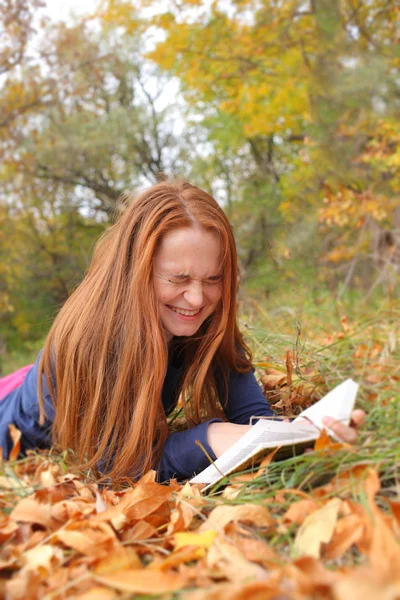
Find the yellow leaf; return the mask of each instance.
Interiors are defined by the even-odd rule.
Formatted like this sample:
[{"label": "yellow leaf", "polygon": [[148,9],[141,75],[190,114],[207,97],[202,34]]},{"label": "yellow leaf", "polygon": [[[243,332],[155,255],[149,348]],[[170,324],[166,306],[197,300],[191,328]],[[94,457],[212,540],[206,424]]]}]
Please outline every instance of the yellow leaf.
[{"label": "yellow leaf", "polygon": [[329,543],[332,537],[336,524],[340,506],[342,501],[338,498],[332,498],[325,506],[308,516],[304,521],[297,534],[294,544],[294,550],[297,556],[311,556],[315,558],[319,558],[321,553],[321,545]]},{"label": "yellow leaf", "polygon": [[211,530],[204,531],[200,533],[188,532],[181,532],[175,533],[174,537],[175,543],[175,551],[181,548],[189,545],[194,546],[205,548],[209,548],[213,544],[215,539],[217,535],[217,531]]}]

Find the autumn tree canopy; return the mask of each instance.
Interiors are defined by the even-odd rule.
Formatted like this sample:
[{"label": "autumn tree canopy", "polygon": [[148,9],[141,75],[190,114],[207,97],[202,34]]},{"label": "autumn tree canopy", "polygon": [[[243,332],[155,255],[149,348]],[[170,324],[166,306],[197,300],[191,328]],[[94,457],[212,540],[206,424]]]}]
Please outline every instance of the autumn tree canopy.
[{"label": "autumn tree canopy", "polygon": [[235,230],[241,261],[241,277],[258,293],[270,295],[285,280],[294,285],[301,274],[334,289],[337,284],[360,285],[368,294],[377,281],[395,286],[399,182],[399,9],[395,1],[321,0],[242,0],[233,2],[192,0],[170,1],[168,5],[146,0],[140,6],[128,0],[102,0],[94,13],[71,23],[51,23],[40,0],[1,0],[0,93],[0,216],[4,226],[0,235],[0,255],[9,258],[1,267],[0,303],[2,335],[28,336],[47,328],[43,324],[79,280],[88,263],[94,238],[123,207],[117,203],[121,192],[155,182],[160,175],[184,176],[213,193],[224,205]]}]

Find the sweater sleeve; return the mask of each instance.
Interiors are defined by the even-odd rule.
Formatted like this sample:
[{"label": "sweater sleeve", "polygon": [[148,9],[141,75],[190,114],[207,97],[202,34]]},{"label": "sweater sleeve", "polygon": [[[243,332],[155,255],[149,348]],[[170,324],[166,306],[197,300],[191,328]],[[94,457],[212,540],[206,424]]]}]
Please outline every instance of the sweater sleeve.
[{"label": "sweater sleeve", "polygon": [[254,374],[254,369],[246,373],[231,372],[228,381],[228,396],[227,403],[224,407],[225,414],[229,421],[238,424],[249,424],[251,417],[269,417],[275,415],[263,394]]},{"label": "sweater sleeve", "polygon": [[[213,461],[217,459],[207,441],[207,434],[208,426],[214,422],[221,422],[221,419],[214,419],[182,432],[174,433],[169,436],[165,445],[158,470],[159,481],[165,481],[173,477],[180,479],[189,478],[205,469],[210,463],[206,454],[196,441],[200,442]],[[241,424],[249,424],[251,416],[270,416],[274,414],[263,394],[254,374],[254,370],[247,373],[231,373],[228,382],[228,401],[225,407],[225,414],[230,422]]]},{"label": "sweater sleeve", "polygon": [[46,419],[43,425],[39,425],[39,408],[37,390],[38,367],[40,358],[40,353],[37,361],[26,376],[24,382],[17,388],[4,397],[0,402],[0,442],[3,452],[3,458],[7,458],[12,447],[12,443],[9,432],[8,425],[13,424],[22,432],[21,441],[21,450],[23,454],[28,449],[48,447],[51,445],[51,427],[54,417],[55,411],[47,385],[43,376],[43,388]]},{"label": "sweater sleeve", "polygon": [[174,477],[181,479],[189,478],[205,469],[210,463],[207,453],[213,461],[217,459],[207,441],[207,430],[209,425],[214,422],[223,422],[219,419],[212,419],[185,431],[174,433],[169,436],[165,444],[158,468],[158,481],[163,482]]}]

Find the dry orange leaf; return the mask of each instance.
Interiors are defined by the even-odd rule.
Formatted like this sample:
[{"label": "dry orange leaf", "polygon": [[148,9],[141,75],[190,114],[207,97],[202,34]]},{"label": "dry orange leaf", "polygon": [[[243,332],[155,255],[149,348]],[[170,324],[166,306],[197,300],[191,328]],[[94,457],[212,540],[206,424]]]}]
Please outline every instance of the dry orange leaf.
[{"label": "dry orange leaf", "polygon": [[77,600],[116,600],[117,597],[114,591],[109,589],[105,587],[95,586],[88,591],[82,594],[75,596]]},{"label": "dry orange leaf", "polygon": [[315,452],[327,451],[332,452],[341,450],[346,449],[354,451],[354,448],[348,444],[344,443],[336,442],[332,441],[332,440],[325,429],[322,429],[318,438],[315,442],[314,447]]},{"label": "dry orange leaf", "polygon": [[39,524],[49,529],[54,529],[54,521],[51,514],[51,505],[49,504],[40,503],[32,497],[28,497],[21,500],[12,511],[11,515],[11,519],[17,522],[22,522]]},{"label": "dry orange leaf", "polygon": [[268,573],[264,568],[249,561],[236,546],[218,540],[210,549],[205,559],[209,568],[214,570],[216,577],[222,576],[234,583],[239,584],[253,580],[258,581],[267,579]]},{"label": "dry orange leaf", "polygon": [[295,523],[301,525],[307,516],[316,511],[321,505],[317,501],[310,499],[304,499],[296,502],[290,505],[290,506],[283,516],[283,522]]},{"label": "dry orange leaf", "polygon": [[184,531],[188,529],[192,521],[195,514],[194,510],[191,505],[186,502],[181,501],[175,506],[175,510],[171,514],[170,522],[169,522],[167,530],[167,536],[180,531]]},{"label": "dry orange leaf", "polygon": [[363,523],[359,516],[354,514],[349,514],[338,520],[336,524],[334,532],[330,541],[324,551],[324,558],[328,560],[333,560],[342,557],[349,548],[360,540],[363,532]]},{"label": "dry orange leaf", "polygon": [[306,517],[296,536],[294,544],[294,550],[297,556],[310,556],[316,558],[320,557],[322,548],[322,544],[326,544],[330,542],[335,528],[340,508],[342,502],[339,498],[334,498],[329,501],[321,508]]},{"label": "dry orange leaf", "polygon": [[137,570],[132,570],[121,571],[108,575],[94,576],[95,581],[121,591],[143,594],[164,594],[182,589],[185,585],[186,579],[179,574],[147,569]]},{"label": "dry orange leaf", "polygon": [[143,567],[142,563],[138,555],[132,547],[123,547],[122,548],[102,559],[97,563],[94,570],[97,575],[107,575],[121,570],[140,569]]},{"label": "dry orange leaf", "polygon": [[200,526],[199,531],[206,531],[210,529],[217,531],[223,531],[228,524],[233,521],[239,521],[257,526],[258,527],[269,527],[273,522],[269,512],[266,507],[259,505],[243,504],[234,506],[224,505],[218,506],[211,511],[207,520]]},{"label": "dry orange leaf", "polygon": [[13,446],[9,454],[9,460],[15,460],[19,457],[21,442],[21,431],[15,427],[15,425],[11,423],[8,426],[9,431]]},{"label": "dry orange leaf", "polygon": [[99,558],[112,552],[120,552],[122,548],[112,528],[106,523],[93,524],[90,522],[76,522],[65,528],[60,530],[55,534],[55,538],[59,540],[68,547],[73,549],[87,556]]}]

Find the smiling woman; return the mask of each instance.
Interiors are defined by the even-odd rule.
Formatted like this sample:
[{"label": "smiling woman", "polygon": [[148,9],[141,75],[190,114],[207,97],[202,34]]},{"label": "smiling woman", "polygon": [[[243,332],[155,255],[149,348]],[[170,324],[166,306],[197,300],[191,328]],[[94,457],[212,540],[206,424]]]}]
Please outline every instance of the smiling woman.
[{"label": "smiling woman", "polygon": [[221,242],[215,233],[195,224],[193,227],[182,228],[169,232],[162,239],[154,260],[154,283],[156,296],[159,303],[160,318],[169,342],[175,336],[189,336],[194,335],[204,321],[216,311],[222,295],[222,276],[220,272]]},{"label": "smiling woman", "polygon": [[[51,329],[42,352],[23,382],[0,402],[0,441],[6,457],[12,444],[8,427],[12,422],[22,433],[22,450],[54,444],[63,449],[71,448],[84,466],[97,469],[104,478],[138,477],[151,467],[157,469],[159,480],[189,477],[207,466],[210,456],[214,460],[247,431],[251,416],[270,416],[272,412],[254,377],[249,351],[238,328],[236,316],[237,262],[235,243],[230,225],[223,211],[209,194],[183,180],[156,184],[136,198],[132,193],[125,198],[128,207],[117,223],[108,229],[97,244],[89,270],[85,278],[62,308]],[[169,433],[167,419],[181,395],[188,425],[188,431]]]}]

